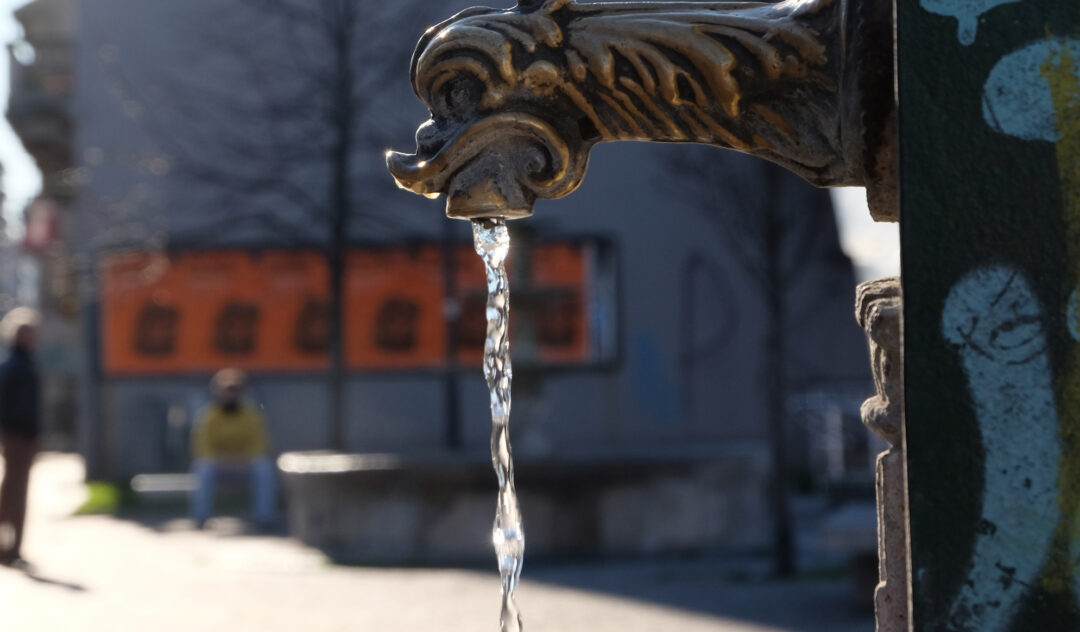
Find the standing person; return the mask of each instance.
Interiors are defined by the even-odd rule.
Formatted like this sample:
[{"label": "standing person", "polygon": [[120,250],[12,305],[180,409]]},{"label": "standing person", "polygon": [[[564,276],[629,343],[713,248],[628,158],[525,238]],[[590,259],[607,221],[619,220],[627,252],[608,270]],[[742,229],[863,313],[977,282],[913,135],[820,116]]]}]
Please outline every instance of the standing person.
[{"label": "standing person", "polygon": [[192,445],[193,469],[196,486],[192,496],[191,511],[197,527],[201,528],[212,515],[215,483],[221,470],[247,470],[250,476],[253,501],[253,517],[259,528],[268,528],[273,522],[276,497],[274,468],[268,456],[269,443],[264,418],[254,407],[244,401],[245,374],[238,369],[222,369],[213,378],[210,385],[215,400],[201,412],[195,427]]},{"label": "standing person", "polygon": [[0,444],[3,448],[4,464],[4,477],[0,489],[0,564],[7,566],[26,565],[21,556],[30,470],[36,453],[40,430],[39,407],[39,382],[37,369],[34,363],[39,318],[36,312],[27,308],[14,308],[0,322],[0,333],[11,345],[10,357],[0,365]]}]

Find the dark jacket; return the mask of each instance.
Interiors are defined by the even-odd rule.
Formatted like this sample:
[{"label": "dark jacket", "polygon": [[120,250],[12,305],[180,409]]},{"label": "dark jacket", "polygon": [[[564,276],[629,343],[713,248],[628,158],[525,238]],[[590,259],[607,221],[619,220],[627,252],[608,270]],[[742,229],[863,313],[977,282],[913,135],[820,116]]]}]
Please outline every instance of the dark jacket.
[{"label": "dark jacket", "polygon": [[0,433],[7,435],[14,435],[30,439],[37,438],[40,431],[39,410],[39,383],[37,371],[30,354],[21,348],[15,348],[8,359],[0,365]]}]

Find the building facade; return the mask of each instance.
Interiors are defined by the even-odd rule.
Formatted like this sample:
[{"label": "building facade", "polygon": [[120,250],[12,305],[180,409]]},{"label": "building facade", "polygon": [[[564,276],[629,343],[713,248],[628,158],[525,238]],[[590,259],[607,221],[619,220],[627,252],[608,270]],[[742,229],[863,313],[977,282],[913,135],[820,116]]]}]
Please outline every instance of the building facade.
[{"label": "building facade", "polygon": [[74,64],[74,8],[71,0],[45,0],[27,4],[14,13],[22,29],[21,40],[9,47],[10,91],[6,118],[42,173],[42,190],[39,197],[29,203],[23,211],[24,237],[15,245],[14,268],[18,290],[14,302],[36,308],[42,314],[42,332],[39,359],[42,372],[43,422],[46,446],[56,449],[74,449],[78,443],[80,376],[84,360],[79,289],[80,268],[85,264],[78,259],[78,235],[75,213],[78,184],[73,160],[75,119],[72,111]]},{"label": "building facade", "polygon": [[[277,452],[328,448],[332,435],[326,340],[327,250],[334,239],[334,206],[347,201],[346,221],[336,227],[344,242],[344,451],[484,454],[489,444],[488,396],[475,357],[480,290],[467,224],[445,219],[440,204],[397,191],[382,164],[385,147],[406,145],[425,114],[408,88],[411,45],[426,26],[455,8],[440,2],[325,2],[282,15],[252,13],[230,0],[148,4],[139,0],[85,0],[77,6],[40,0],[28,6],[64,6],[74,62],[69,121],[53,130],[70,143],[73,168],[58,160],[46,182],[77,183],[75,242],[67,256],[87,263],[80,278],[85,345],[82,447],[94,476],[123,479],[139,473],[187,468],[186,439],[214,368],[236,364],[252,372],[252,396],[266,412]],[[829,196],[748,157],[696,147],[622,144],[596,148],[584,186],[564,201],[537,204],[536,217],[513,223],[516,344],[514,447],[521,460],[712,450],[719,459],[762,464],[736,484],[764,490],[769,468],[768,398],[781,396],[812,412],[839,411],[841,434],[858,427],[856,405],[871,389],[863,336],[850,315],[854,283],[851,264],[840,248]],[[780,217],[785,228],[776,279],[763,281],[762,221]],[[817,467],[818,433],[794,429],[793,463]],[[765,342],[775,330],[783,333],[779,364],[769,359]],[[782,369],[786,394],[767,393],[768,370]],[[781,294],[783,312],[769,311],[768,291]],[[343,111],[351,144],[340,145]],[[19,131],[30,148],[29,127]]]}]

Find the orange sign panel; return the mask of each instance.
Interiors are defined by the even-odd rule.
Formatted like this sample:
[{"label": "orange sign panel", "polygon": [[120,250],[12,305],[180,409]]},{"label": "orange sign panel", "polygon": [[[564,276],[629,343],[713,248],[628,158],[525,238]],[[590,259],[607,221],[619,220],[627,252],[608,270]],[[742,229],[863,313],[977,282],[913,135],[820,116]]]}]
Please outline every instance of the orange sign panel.
[{"label": "orange sign panel", "polygon": [[[581,245],[567,242],[538,243],[527,250],[511,251],[507,266],[511,289],[511,343],[521,364],[538,363],[571,363],[588,361],[589,340],[584,293],[587,284],[585,258]],[[456,331],[458,361],[466,365],[480,365],[486,334],[486,282],[483,264],[470,247],[462,246],[456,251],[458,298],[461,310]],[[527,253],[527,260],[523,260],[523,253]]]},{"label": "orange sign panel", "polygon": [[346,357],[351,368],[368,369],[434,368],[443,365],[446,355],[446,320],[443,312],[444,294],[444,268],[441,248],[433,244],[414,247],[391,247],[351,252],[347,258],[346,284]]},{"label": "orange sign panel", "polygon": [[588,285],[585,258],[580,244],[564,243],[539,244],[534,248],[530,273],[530,284],[535,294],[533,319],[537,358],[540,363],[555,363],[584,362],[588,359],[589,339],[585,291]]},{"label": "orange sign panel", "polygon": [[[147,375],[213,371],[228,365],[255,371],[314,371],[328,368],[329,278],[325,258],[318,252],[226,250],[185,253],[173,256],[157,253],[110,255],[102,261],[102,314],[104,370],[109,373]],[[446,269],[442,246],[435,244],[355,249],[347,255],[344,288],[344,339],[346,363],[352,370],[430,369],[444,367],[448,349],[445,290]],[[587,284],[586,258],[579,243],[536,244],[511,255],[510,270],[514,301],[513,340],[521,363],[573,363],[589,361],[589,333],[585,295]],[[482,263],[470,247],[463,245],[454,251],[459,314],[455,330],[457,361],[464,365],[479,365],[486,333],[486,287]]]},{"label": "orange sign panel", "polygon": [[323,259],[315,253],[269,252],[258,255],[237,251],[187,253],[175,257],[144,253],[110,256],[102,264],[102,306],[104,369],[111,373],[145,374],[212,371],[228,365],[251,370],[312,370],[326,367],[327,275]]}]

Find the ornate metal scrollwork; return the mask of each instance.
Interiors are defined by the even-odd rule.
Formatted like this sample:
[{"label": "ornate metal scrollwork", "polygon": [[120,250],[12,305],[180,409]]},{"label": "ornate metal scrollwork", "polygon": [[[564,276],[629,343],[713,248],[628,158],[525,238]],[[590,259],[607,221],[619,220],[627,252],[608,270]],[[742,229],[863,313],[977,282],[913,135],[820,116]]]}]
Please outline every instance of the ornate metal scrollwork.
[{"label": "ornate metal scrollwork", "polygon": [[[388,153],[388,166],[401,187],[430,196],[448,194],[448,215],[461,217],[530,215],[534,199],[562,197],[577,188],[586,172],[589,150],[598,142],[628,140],[707,143],[750,153],[777,162],[819,186],[874,184],[890,154],[887,127],[892,106],[891,76],[891,12],[878,0],[854,7],[843,0],[789,0],[779,3],[641,3],[577,4],[568,0],[522,1],[510,10],[470,9],[428,30],[417,46],[410,71],[415,92],[433,115],[417,132],[417,154]],[[864,58],[879,64],[883,55],[889,62],[888,73],[865,70]],[[869,55],[864,44],[885,35],[889,41],[875,41]]]}]

